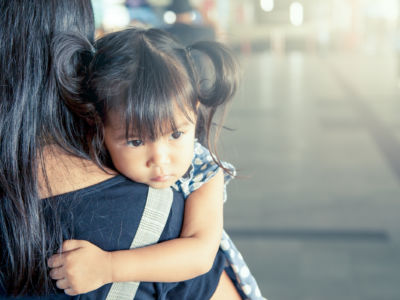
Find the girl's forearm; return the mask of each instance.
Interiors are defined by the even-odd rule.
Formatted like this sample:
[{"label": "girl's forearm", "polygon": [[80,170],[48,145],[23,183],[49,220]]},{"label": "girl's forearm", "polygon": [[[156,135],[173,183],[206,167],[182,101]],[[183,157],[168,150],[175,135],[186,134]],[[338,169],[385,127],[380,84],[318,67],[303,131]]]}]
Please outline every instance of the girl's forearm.
[{"label": "girl's forearm", "polygon": [[113,269],[112,274],[112,282],[140,281],[171,282],[186,280],[199,276],[209,271],[213,264],[221,239],[223,223],[223,175],[220,170],[213,178],[191,194],[185,202],[185,214],[180,238],[137,249],[110,252]]},{"label": "girl's forearm", "polygon": [[214,261],[218,248],[213,249],[204,246],[208,242],[196,237],[190,237],[186,238],[180,238],[141,248],[111,252],[112,270],[112,282],[140,281],[173,282],[187,280],[202,275],[210,270]]}]

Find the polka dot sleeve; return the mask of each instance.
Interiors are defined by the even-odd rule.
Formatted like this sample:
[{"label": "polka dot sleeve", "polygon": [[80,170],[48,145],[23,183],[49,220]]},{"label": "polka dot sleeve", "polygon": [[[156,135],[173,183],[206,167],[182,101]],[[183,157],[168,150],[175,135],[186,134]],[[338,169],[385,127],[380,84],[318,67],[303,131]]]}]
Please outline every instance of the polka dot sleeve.
[{"label": "polka dot sleeve", "polygon": [[[194,150],[194,155],[191,166],[188,171],[181,179],[177,181],[173,187],[177,190],[182,192],[186,199],[193,191],[196,190],[212,178],[213,178],[220,168],[215,162],[210,151],[199,143],[195,141]],[[234,167],[230,164],[226,162],[222,162],[222,164],[231,174],[224,172],[224,180],[225,184],[224,191],[224,201],[226,201],[226,186],[231,179],[235,177],[236,171]]]},{"label": "polka dot sleeve", "polygon": [[[239,291],[242,291],[245,296],[244,300],[266,300],[262,295],[255,279],[249,270],[242,256],[226,232],[224,230],[223,233],[220,247],[226,257],[228,266],[234,272],[231,278]],[[194,155],[191,166],[185,175],[181,179],[177,181],[173,187],[177,190],[182,192],[186,199],[190,194],[212,178],[217,172],[220,167],[215,163],[209,150],[201,145],[200,143],[196,142],[194,146]],[[229,173],[224,172],[224,203],[226,200],[226,186],[230,180],[236,176],[235,168],[230,163],[222,162],[223,167],[230,171]]]}]

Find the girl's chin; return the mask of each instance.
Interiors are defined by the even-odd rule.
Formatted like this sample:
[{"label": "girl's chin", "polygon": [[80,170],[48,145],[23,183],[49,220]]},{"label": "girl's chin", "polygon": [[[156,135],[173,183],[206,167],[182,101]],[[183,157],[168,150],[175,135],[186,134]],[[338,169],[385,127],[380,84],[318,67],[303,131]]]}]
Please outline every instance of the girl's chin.
[{"label": "girl's chin", "polygon": [[157,184],[151,183],[153,184],[149,184],[150,187],[156,189],[162,189],[171,187],[174,183],[155,183]]},{"label": "girl's chin", "polygon": [[175,182],[176,181],[174,177],[172,176],[166,176],[163,178],[158,178],[155,180],[150,180],[150,182],[146,183],[151,187],[157,189],[161,189],[171,187]]}]

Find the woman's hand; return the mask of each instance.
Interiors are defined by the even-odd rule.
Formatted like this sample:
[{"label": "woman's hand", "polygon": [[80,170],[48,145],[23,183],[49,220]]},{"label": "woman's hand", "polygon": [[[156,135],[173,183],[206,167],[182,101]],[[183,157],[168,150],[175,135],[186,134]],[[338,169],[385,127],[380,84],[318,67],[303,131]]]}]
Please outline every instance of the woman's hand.
[{"label": "woman's hand", "polygon": [[82,240],[68,240],[63,242],[62,249],[62,253],[53,255],[48,261],[48,266],[51,268],[50,275],[52,279],[56,280],[56,285],[59,289],[63,289],[66,294],[72,296],[89,292],[98,288],[108,283],[112,282],[112,270],[111,253],[103,250],[88,241]]}]

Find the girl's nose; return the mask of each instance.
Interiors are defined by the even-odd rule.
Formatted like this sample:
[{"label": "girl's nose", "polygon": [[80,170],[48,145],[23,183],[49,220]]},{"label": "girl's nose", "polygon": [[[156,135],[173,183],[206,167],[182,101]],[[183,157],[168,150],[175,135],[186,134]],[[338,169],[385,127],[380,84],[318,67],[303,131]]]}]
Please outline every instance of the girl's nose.
[{"label": "girl's nose", "polygon": [[170,162],[169,148],[168,147],[164,142],[160,141],[159,142],[155,142],[151,144],[150,150],[150,154],[149,159],[147,163],[148,167],[155,166],[160,167],[164,166]]}]

